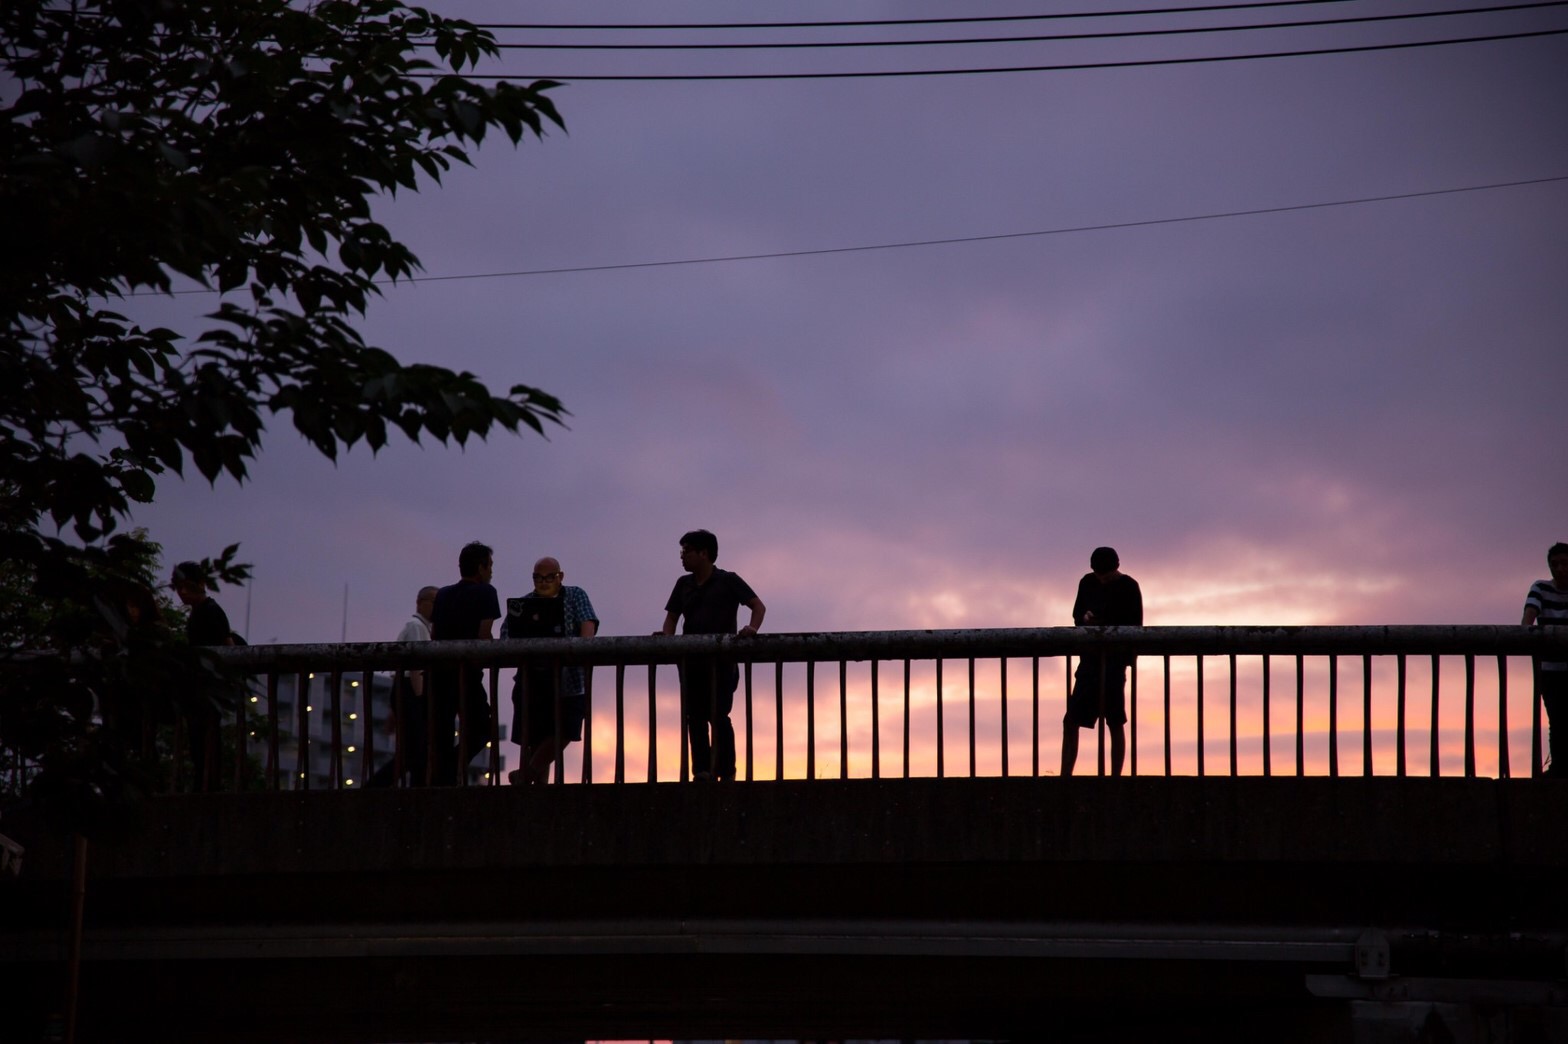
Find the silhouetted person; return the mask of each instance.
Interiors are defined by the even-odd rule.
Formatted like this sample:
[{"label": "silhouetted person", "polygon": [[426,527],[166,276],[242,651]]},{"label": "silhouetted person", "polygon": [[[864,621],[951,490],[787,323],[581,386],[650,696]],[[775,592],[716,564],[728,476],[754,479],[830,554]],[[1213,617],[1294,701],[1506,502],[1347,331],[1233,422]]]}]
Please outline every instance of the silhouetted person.
[{"label": "silhouetted person", "polygon": [[[521,751],[521,767],[508,776],[512,783],[547,783],[550,770],[564,744],[580,740],[587,711],[585,670],[580,666],[564,666],[555,678],[548,664],[536,664],[517,672],[513,692],[513,737]],[[557,559],[545,556],[536,562],[532,576],[534,590],[524,597],[507,599],[507,617],[502,626],[502,637],[594,637],[600,623],[585,590],[564,584],[564,573]]]},{"label": "silhouetted person", "polygon": [[[1551,578],[1536,581],[1528,591],[1522,623],[1527,626],[1568,626],[1568,543],[1558,542],[1549,549],[1547,557]],[[1568,777],[1568,741],[1559,748],[1553,722],[1568,722],[1562,715],[1568,714],[1568,662],[1537,660],[1535,667],[1536,692],[1541,696],[1548,718],[1549,764],[1546,774],[1555,777]]]},{"label": "silhouetted person", "polygon": [[[188,561],[175,565],[170,585],[187,609],[186,633],[189,644],[196,646],[229,646],[235,644],[231,626],[224,610],[208,593],[205,573],[197,563]],[[217,708],[205,699],[187,700],[188,737],[193,768],[193,789],[199,791],[216,790],[220,719]]]},{"label": "silhouetted person", "polygon": [[[683,634],[736,634],[747,637],[756,635],[767,611],[763,602],[740,576],[713,566],[719,549],[715,535],[703,529],[684,534],[680,540],[680,560],[688,575],[679,577],[667,602],[664,625],[657,634],[674,635],[678,620],[684,619]],[[732,662],[703,659],[686,664],[680,671],[682,711],[691,745],[691,766],[694,780],[734,780],[736,770],[734,734],[729,717],[739,677],[738,667]],[[743,606],[751,612],[748,624],[737,631],[738,609]]]},{"label": "silhouetted person", "polygon": [[[426,783],[430,708],[426,700],[427,684],[424,670],[405,670],[393,692],[393,712],[388,724],[394,739],[393,757],[378,769],[366,785],[372,788],[391,786],[402,781],[396,777],[398,757],[401,752],[404,773],[416,786]],[[438,587],[426,585],[417,592],[414,613],[401,629],[395,641],[401,643],[429,641],[431,637],[431,621]]]},{"label": "silhouetted person", "polygon": [[[1061,776],[1071,776],[1078,752],[1080,728],[1093,728],[1102,718],[1110,731],[1113,775],[1121,775],[1126,751],[1125,726],[1127,719],[1125,695],[1126,668],[1132,659],[1120,653],[1092,653],[1081,657],[1064,719]],[[1143,626],[1141,591],[1135,580],[1119,571],[1119,557],[1113,548],[1099,546],[1090,557],[1091,572],[1080,580],[1072,614],[1076,626]]]},{"label": "silhouetted person", "polygon": [[[452,786],[460,782],[472,757],[484,750],[490,735],[489,705],[483,685],[483,669],[473,665],[437,664],[430,670],[431,696],[434,706],[435,783]],[[432,607],[432,637],[433,641],[492,640],[494,625],[501,615],[497,591],[490,583],[493,573],[493,549],[474,541],[462,548],[459,558],[460,582],[439,589]],[[450,741],[462,706],[460,734],[455,744]]]}]

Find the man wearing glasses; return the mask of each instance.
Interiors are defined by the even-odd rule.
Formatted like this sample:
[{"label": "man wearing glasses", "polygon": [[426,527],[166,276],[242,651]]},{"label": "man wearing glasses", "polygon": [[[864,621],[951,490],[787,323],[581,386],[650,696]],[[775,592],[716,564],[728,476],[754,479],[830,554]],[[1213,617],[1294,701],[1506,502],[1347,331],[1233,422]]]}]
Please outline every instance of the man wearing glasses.
[{"label": "man wearing glasses", "polygon": [[[551,766],[568,742],[580,740],[587,711],[586,673],[580,665],[563,666],[557,675],[546,662],[517,670],[512,697],[513,715],[513,737],[521,751],[521,768],[508,775],[511,783],[547,783]],[[546,556],[535,563],[532,578],[535,590],[522,598],[509,598],[501,638],[558,637],[592,638],[598,631],[599,620],[584,589],[564,584],[564,573],[557,559]]]}]

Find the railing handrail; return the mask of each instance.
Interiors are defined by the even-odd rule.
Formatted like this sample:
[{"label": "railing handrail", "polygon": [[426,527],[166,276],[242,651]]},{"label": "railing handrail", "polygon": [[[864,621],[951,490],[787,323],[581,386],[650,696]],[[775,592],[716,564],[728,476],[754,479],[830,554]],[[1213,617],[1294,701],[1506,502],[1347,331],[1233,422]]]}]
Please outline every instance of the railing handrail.
[{"label": "railing handrail", "polygon": [[331,662],[390,670],[459,661],[482,668],[507,668],[534,657],[558,657],[564,662],[616,665],[673,664],[694,656],[720,655],[734,661],[775,663],[955,658],[1046,657],[1105,651],[1132,651],[1143,656],[1184,655],[1505,655],[1568,659],[1568,629],[1514,625],[1380,625],[1376,626],[1228,626],[1074,627],[775,633],[746,637],[711,635],[649,636],[604,636],[591,639],[549,638],[398,643],[394,642],[257,645],[213,650],[226,662],[250,670],[311,670]]}]

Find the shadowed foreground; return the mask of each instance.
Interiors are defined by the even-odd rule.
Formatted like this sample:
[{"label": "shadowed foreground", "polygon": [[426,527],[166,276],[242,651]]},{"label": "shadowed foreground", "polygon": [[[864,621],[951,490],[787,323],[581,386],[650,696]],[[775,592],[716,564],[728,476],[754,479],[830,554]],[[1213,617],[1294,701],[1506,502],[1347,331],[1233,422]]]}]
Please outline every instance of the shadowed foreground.
[{"label": "shadowed foreground", "polygon": [[[430,1040],[610,1036],[1094,1037],[1106,1031],[1181,1039],[1414,1040],[1437,1020],[1459,1041],[1503,1027],[1517,1040],[1568,1038],[1565,968],[1568,786],[1536,780],[1084,778],[841,781],[167,796],[148,802],[135,837],[90,846],[81,986],[81,1039]],[[27,846],[21,877],[0,883],[0,991],[9,1039],[39,1039],[65,1001],[72,849],[15,815],[4,830]]]}]

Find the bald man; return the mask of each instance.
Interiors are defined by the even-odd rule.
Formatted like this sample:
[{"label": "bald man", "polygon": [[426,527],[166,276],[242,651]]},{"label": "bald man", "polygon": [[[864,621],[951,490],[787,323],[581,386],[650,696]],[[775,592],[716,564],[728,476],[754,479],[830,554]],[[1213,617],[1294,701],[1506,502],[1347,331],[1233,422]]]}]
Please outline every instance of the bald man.
[{"label": "bald man", "polygon": [[[581,739],[586,712],[586,673],[581,666],[564,666],[555,678],[546,665],[520,669],[514,681],[512,734],[521,751],[521,768],[508,775],[513,784],[548,782],[550,768],[567,743]],[[507,599],[507,615],[502,627],[502,638],[555,637],[593,638],[600,622],[584,589],[564,584],[564,573],[557,558],[546,556],[535,562],[532,578],[535,590],[527,596]]]}]

